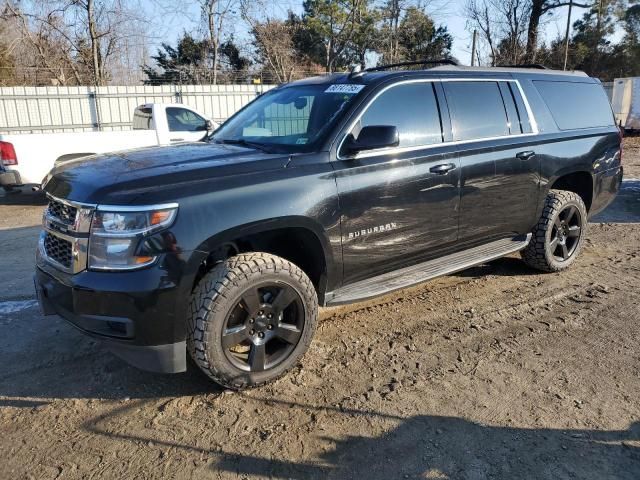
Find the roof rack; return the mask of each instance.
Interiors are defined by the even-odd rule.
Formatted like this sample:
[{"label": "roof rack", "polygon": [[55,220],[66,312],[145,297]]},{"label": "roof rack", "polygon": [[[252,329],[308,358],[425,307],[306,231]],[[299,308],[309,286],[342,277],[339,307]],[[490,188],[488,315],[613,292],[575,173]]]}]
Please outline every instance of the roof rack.
[{"label": "roof rack", "polygon": [[359,65],[355,65],[350,72],[350,78],[360,76],[368,72],[382,71],[393,68],[399,67],[419,65],[446,65],[459,66],[458,62],[452,59],[440,59],[430,60],[426,59],[424,60],[403,62],[379,66],[364,69]]},{"label": "roof rack", "polygon": [[499,65],[496,67],[505,68],[524,68],[537,69],[548,70],[548,67],[544,66],[545,65],[532,63],[530,64],[509,64]]}]

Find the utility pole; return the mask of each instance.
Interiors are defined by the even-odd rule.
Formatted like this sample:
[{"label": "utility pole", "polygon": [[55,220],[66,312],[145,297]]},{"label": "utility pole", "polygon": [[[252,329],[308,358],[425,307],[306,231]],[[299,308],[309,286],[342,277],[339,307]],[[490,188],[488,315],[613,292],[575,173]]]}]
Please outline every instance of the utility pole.
[{"label": "utility pole", "polygon": [[476,29],[474,29],[473,36],[472,46],[471,61],[471,67],[475,66],[476,53],[477,45],[477,35],[478,33]]},{"label": "utility pole", "polygon": [[564,65],[563,70],[567,70],[569,47],[570,38],[569,37],[570,33],[571,21],[573,2],[573,0],[569,0],[569,8],[567,21],[566,32],[565,42],[565,46]]}]

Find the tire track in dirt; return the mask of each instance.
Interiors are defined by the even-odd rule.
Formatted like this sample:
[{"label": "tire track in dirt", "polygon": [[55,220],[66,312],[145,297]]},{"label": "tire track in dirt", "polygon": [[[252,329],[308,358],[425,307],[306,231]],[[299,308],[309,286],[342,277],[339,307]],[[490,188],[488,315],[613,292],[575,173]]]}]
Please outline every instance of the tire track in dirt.
[{"label": "tire track in dirt", "polygon": [[[558,335],[550,335],[554,337],[551,350],[546,352],[547,357],[563,358],[563,361],[557,367],[549,369],[541,377],[537,376],[539,372],[535,371],[523,372],[518,378],[518,382],[523,389],[535,383],[536,389],[542,389],[550,385],[552,379],[560,372],[568,369],[572,366],[579,368],[584,359],[597,353],[603,354],[608,349],[610,344],[624,336],[637,337],[640,328],[631,328],[631,323],[623,324],[630,328],[623,328],[619,322],[608,322],[598,324],[603,328],[599,329],[597,339],[592,336],[578,335],[574,332],[568,331],[558,339]],[[506,411],[514,406],[520,389],[511,389],[511,393],[503,396],[481,417],[484,422],[491,423],[504,419]],[[599,309],[590,316],[598,318],[605,318],[612,315],[616,315],[622,318],[638,318],[638,305],[629,305],[626,297],[621,310],[612,310],[610,305],[599,305]],[[538,336],[528,338],[529,345],[521,345],[522,350],[526,350],[533,344],[537,344],[544,340]],[[614,383],[605,377],[598,380],[611,388],[615,388]],[[631,362],[627,361],[628,362],[621,364],[631,368]],[[639,301],[640,297],[636,296],[635,301]]]}]

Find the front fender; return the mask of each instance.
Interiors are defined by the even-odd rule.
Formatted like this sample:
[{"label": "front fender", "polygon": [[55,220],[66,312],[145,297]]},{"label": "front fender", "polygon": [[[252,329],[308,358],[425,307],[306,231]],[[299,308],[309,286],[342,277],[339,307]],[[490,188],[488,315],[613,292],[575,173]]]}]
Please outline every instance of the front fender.
[{"label": "front fender", "polygon": [[217,248],[238,238],[286,228],[298,228],[310,232],[322,248],[328,284],[332,286],[341,282],[342,276],[341,262],[342,258],[339,203],[333,170],[329,163],[314,163],[222,180],[207,190],[181,199],[177,220],[173,230],[180,246],[185,251],[193,251],[194,262],[200,254],[213,252]]}]

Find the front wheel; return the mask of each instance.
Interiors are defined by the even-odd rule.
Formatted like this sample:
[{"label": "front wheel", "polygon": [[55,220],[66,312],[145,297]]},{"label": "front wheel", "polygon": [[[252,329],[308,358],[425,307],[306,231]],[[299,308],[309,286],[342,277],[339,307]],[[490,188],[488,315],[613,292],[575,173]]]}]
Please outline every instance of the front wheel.
[{"label": "front wheel", "polygon": [[265,253],[249,253],[232,257],[216,266],[201,279],[191,297],[188,327],[188,345],[189,353],[204,373],[221,385],[233,389],[253,387],[275,380],[297,364],[308,348],[316,328],[318,307],[317,295],[311,281],[300,268],[284,259]]},{"label": "front wheel", "polygon": [[582,248],[586,234],[587,222],[587,210],[581,197],[573,192],[561,190],[551,190],[546,199],[542,216],[532,231],[532,238],[529,244],[521,253],[522,257],[526,264],[536,269],[548,272],[556,272],[568,268],[576,259]]}]

